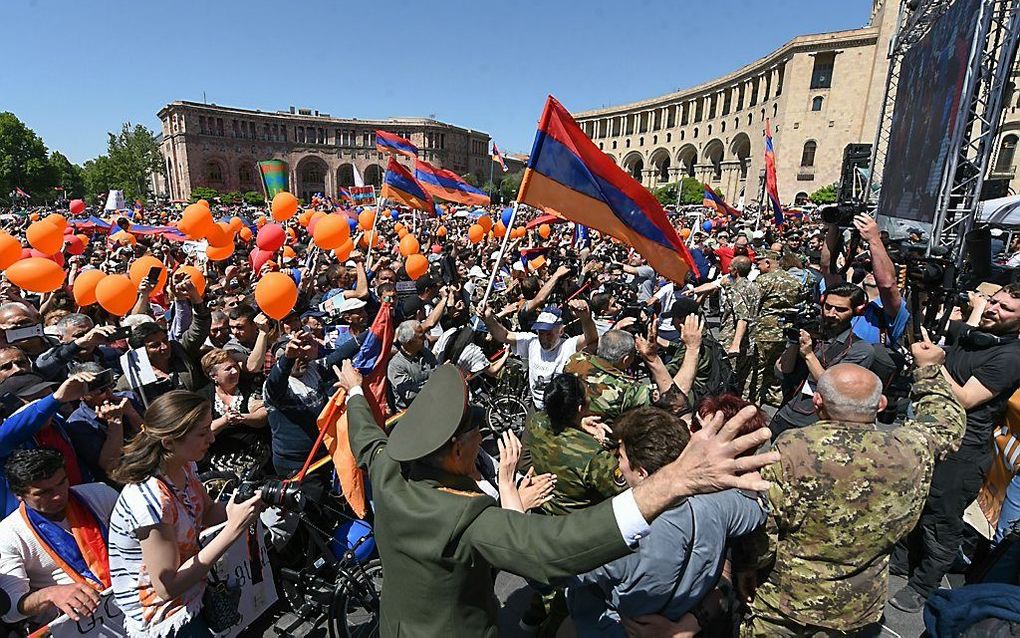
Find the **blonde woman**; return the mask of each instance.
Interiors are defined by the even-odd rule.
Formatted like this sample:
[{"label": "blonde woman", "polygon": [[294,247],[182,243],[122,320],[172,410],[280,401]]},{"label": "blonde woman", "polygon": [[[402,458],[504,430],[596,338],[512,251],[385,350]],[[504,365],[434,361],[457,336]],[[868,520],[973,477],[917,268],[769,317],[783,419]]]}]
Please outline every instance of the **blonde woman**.
[{"label": "blonde woman", "polygon": [[[198,394],[174,389],[153,401],[146,412],[143,429],[125,448],[120,466],[111,475],[125,486],[112,513],[109,530],[109,552],[111,576],[117,604],[124,613],[128,636],[188,638],[213,635],[200,615],[206,577],[210,569],[234,541],[243,535],[260,510],[258,495],[242,503],[216,503],[211,500],[198,478],[196,462],[203,458],[214,439],[209,400]],[[200,530],[226,521],[226,526],[203,548],[197,543]]]}]

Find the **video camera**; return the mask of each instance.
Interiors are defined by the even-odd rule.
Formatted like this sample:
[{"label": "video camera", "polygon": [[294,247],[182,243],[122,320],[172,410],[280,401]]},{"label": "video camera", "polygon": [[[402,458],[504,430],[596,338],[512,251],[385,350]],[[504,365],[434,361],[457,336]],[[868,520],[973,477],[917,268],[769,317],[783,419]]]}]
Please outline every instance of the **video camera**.
[{"label": "video camera", "polygon": [[930,256],[926,255],[928,244],[912,243],[901,239],[889,242],[886,250],[893,262],[906,267],[906,284],[916,290],[931,291],[946,291],[955,289],[956,277],[956,265],[949,257],[949,250],[944,247],[932,247]]},{"label": "video camera", "polygon": [[794,342],[799,341],[801,329],[813,335],[818,333],[820,326],[820,307],[816,304],[808,302],[802,302],[779,313],[778,322],[782,328],[784,337],[789,341]]},{"label": "video camera", "polygon": [[852,227],[855,215],[867,213],[868,207],[866,203],[855,200],[849,200],[818,207],[817,212],[824,223],[835,225],[840,228],[848,228]]}]

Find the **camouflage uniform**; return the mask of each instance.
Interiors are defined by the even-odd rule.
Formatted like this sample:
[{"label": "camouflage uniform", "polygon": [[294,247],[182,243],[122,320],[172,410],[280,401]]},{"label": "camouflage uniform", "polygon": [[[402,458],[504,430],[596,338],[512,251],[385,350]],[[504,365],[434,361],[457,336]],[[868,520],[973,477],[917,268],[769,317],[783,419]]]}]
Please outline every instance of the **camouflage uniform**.
[{"label": "camouflage uniform", "polygon": [[724,350],[728,350],[734,338],[738,321],[743,320],[747,322],[744,338],[740,346],[740,353],[732,359],[734,371],[742,386],[750,371],[752,347],[753,343],[750,338],[754,328],[761,297],[760,288],[754,283],[742,277],[733,281],[725,280],[720,290],[720,302],[722,310],[721,321],[718,334],[720,343]]},{"label": "camouflage uniform", "polygon": [[594,505],[622,491],[626,486],[613,453],[601,447],[591,435],[575,428],[569,427],[558,433],[553,430],[546,414],[540,410],[530,416],[526,425],[526,443],[530,452],[536,474],[553,473],[557,478],[553,498],[541,507],[546,514],[562,515]]},{"label": "camouflage uniform", "polygon": [[878,430],[874,424],[824,421],[782,434],[774,445],[782,460],[762,470],[762,477],[772,483],[767,494],[771,511],[765,526],[734,550],[735,568],[762,567],[772,563],[771,572],[757,590],[741,635],[747,637],[848,635],[881,619],[888,590],[888,558],[895,543],[915,526],[924,505],[935,462],[959,446],[967,416],[936,365],[917,369],[912,390],[916,418],[891,431]]},{"label": "camouflage uniform", "polygon": [[581,351],[572,355],[564,366],[563,371],[577,375],[585,384],[588,395],[588,410],[590,414],[601,416],[604,423],[611,425],[623,413],[633,408],[651,404],[654,398],[655,386],[645,381],[641,381],[624,371],[617,368],[610,362],[600,357]]},{"label": "camouflage uniform", "polygon": [[753,348],[751,375],[745,382],[744,398],[757,403],[767,403],[778,406],[781,402],[781,389],[775,371],[775,365],[787,345],[778,317],[783,311],[793,307],[804,299],[805,291],[797,279],[774,264],[772,270],[758,277],[754,283],[758,286],[760,293],[760,302],[756,313],[757,317],[751,337]]}]

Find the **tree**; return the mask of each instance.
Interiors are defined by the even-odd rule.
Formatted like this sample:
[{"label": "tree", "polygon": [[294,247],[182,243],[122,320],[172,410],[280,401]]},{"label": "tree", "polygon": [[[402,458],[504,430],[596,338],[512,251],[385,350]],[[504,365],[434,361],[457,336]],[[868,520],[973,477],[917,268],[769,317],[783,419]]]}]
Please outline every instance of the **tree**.
[{"label": "tree", "polygon": [[86,201],[96,202],[97,197],[105,202],[105,197],[108,191],[119,189],[115,168],[109,157],[104,154],[94,159],[86,161],[83,166],[82,173]]},{"label": "tree", "polygon": [[56,179],[56,185],[64,188],[64,195],[67,199],[84,197],[86,192],[83,174],[83,169],[77,165],[70,162],[62,153],[55,151],[50,154],[49,162]]},{"label": "tree", "polygon": [[230,192],[220,195],[220,202],[221,204],[230,206],[235,205],[239,205],[242,201],[243,196],[241,192],[234,191],[236,192]]},{"label": "tree", "polygon": [[211,201],[220,197],[220,193],[215,189],[204,187],[195,187],[192,191],[190,201],[193,203],[203,199]]},{"label": "tree", "polygon": [[500,183],[499,191],[504,201],[514,201],[517,197],[523,177],[523,170],[518,172],[510,173],[504,176]]},{"label": "tree", "polygon": [[653,194],[663,206],[677,204],[677,188],[680,188],[680,205],[699,204],[704,201],[704,185],[695,178],[685,177],[680,183],[674,182],[652,190]]},{"label": "tree", "polygon": [[52,195],[52,187],[56,185],[56,175],[49,161],[46,146],[38,136],[12,113],[3,111],[0,115],[0,197],[4,198],[17,187],[27,192],[35,198],[42,199]]},{"label": "tree", "polygon": [[653,189],[652,193],[662,206],[676,205],[677,201],[677,190],[679,186],[679,183],[674,182]]},{"label": "tree", "polygon": [[112,164],[117,182],[117,188],[124,191],[126,200],[145,199],[150,191],[150,178],[153,173],[162,173],[164,169],[158,143],[154,134],[143,125],[132,126],[129,122],[124,124],[119,134],[110,133],[107,154]]},{"label": "tree", "polygon": [[468,173],[461,176],[464,181],[470,185],[475,187],[479,187],[480,182],[476,176],[472,173]]},{"label": "tree", "polygon": [[835,183],[822,187],[814,192],[809,196],[809,200],[813,203],[821,205],[835,203],[837,200],[837,184]]},{"label": "tree", "polygon": [[266,199],[262,193],[253,191],[249,191],[244,193],[242,197],[244,202],[245,203],[250,206],[264,206],[266,203]]}]

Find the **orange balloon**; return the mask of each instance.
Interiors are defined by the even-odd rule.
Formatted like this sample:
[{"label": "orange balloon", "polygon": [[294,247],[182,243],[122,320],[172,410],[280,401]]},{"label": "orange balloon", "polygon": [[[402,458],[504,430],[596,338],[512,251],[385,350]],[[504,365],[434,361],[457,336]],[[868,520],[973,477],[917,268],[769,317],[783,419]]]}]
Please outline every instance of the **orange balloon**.
[{"label": "orange balloon", "polygon": [[72,292],[76,303],[80,306],[85,307],[96,303],[96,287],[100,280],[104,279],[106,274],[99,270],[89,270],[82,273],[76,277],[72,287]]},{"label": "orange balloon", "polygon": [[296,253],[292,247],[288,246],[284,246],[282,253],[284,258],[296,258]]},{"label": "orange balloon", "polygon": [[39,213],[32,212],[29,216],[30,221],[38,221],[40,218]]},{"label": "orange balloon", "polygon": [[210,204],[207,200],[203,199],[199,199],[196,203],[198,205],[205,208],[207,210],[211,210]]},{"label": "orange balloon", "polygon": [[212,229],[215,224],[208,206],[203,206],[199,203],[190,205],[185,208],[182,218],[178,225],[178,229],[191,239],[196,240],[204,238]]},{"label": "orange balloon", "polygon": [[420,243],[413,234],[407,234],[400,240],[399,247],[400,254],[406,257],[420,252]]},{"label": "orange balloon", "polygon": [[301,213],[298,217],[298,223],[303,227],[307,227],[312,215],[313,211],[307,210]]},{"label": "orange balloon", "polygon": [[405,262],[404,267],[408,275],[412,280],[416,280],[428,272],[429,267],[427,257],[417,253],[408,256]]},{"label": "orange balloon", "polygon": [[220,222],[213,225],[206,237],[209,245],[218,248],[223,248],[233,242],[233,234],[229,227],[228,223]]},{"label": "orange balloon", "polygon": [[506,228],[502,222],[497,222],[493,227],[492,231],[495,237],[500,238],[504,237],[506,234]]},{"label": "orange balloon", "polygon": [[230,218],[229,225],[230,230],[236,233],[240,231],[244,227],[244,223],[242,219],[236,216]]},{"label": "orange balloon", "polygon": [[349,237],[341,246],[334,250],[334,255],[341,261],[346,261],[354,249],[354,244],[352,238]]},{"label": "orange balloon", "polygon": [[408,231],[406,228],[402,228],[397,232],[398,238],[399,239],[401,240],[410,233]]},{"label": "orange balloon", "polygon": [[478,218],[477,222],[483,229],[486,233],[490,231],[493,226],[492,218],[487,215],[483,215]]},{"label": "orange balloon", "polygon": [[437,230],[437,236],[441,237],[445,237],[447,234],[447,230],[445,226],[440,226]]},{"label": "orange balloon", "polygon": [[486,232],[482,226],[478,224],[473,224],[469,229],[468,233],[468,237],[471,243],[477,243],[482,240]]},{"label": "orange balloon", "polygon": [[190,265],[182,265],[177,269],[176,273],[186,273],[191,280],[195,288],[199,295],[204,296],[206,287],[206,281],[204,276],[198,268]]},{"label": "orange balloon", "polygon": [[358,217],[359,226],[360,226],[362,230],[371,230],[373,226],[375,218],[375,212],[366,210],[360,213]]},{"label": "orange balloon", "polygon": [[85,246],[87,246],[90,240],[88,236],[84,234],[77,234],[76,236],[80,239]]},{"label": "orange balloon", "polygon": [[551,233],[551,227],[547,224],[541,224],[538,229],[538,232],[541,238],[548,239]]},{"label": "orange balloon", "polygon": [[242,226],[237,235],[246,243],[252,241],[253,235],[251,229],[246,226]]},{"label": "orange balloon", "polygon": [[256,227],[260,229],[261,228],[267,223],[267,218],[264,216],[259,216],[256,220]]},{"label": "orange balloon", "polygon": [[132,282],[136,287],[140,287],[142,280],[145,279],[153,268],[160,268],[157,285],[150,294],[150,297],[154,297],[163,290],[168,277],[168,273],[164,264],[158,259],[151,255],[146,255],[139,258],[132,263],[129,269],[129,276]]},{"label": "orange balloon", "polygon": [[320,248],[324,250],[330,250],[338,248],[346,242],[350,236],[350,228],[345,216],[337,215],[327,215],[316,220],[313,232],[313,242]]},{"label": "orange balloon", "polygon": [[8,268],[17,261],[22,258],[22,246],[20,242],[9,234],[0,229],[0,270]]},{"label": "orange balloon", "polygon": [[298,201],[294,195],[285,191],[281,191],[274,196],[271,207],[273,218],[278,221],[284,221],[294,216],[298,208]]},{"label": "orange balloon", "polygon": [[280,320],[287,316],[294,307],[298,296],[298,291],[293,279],[284,273],[276,272],[269,272],[262,277],[255,286],[255,296],[256,302],[262,312],[273,319]]},{"label": "orange balloon", "polygon": [[681,237],[685,240],[689,238],[691,234],[691,230],[688,228],[682,228],[679,233]]},{"label": "orange balloon", "polygon": [[221,247],[217,247],[210,244],[207,248],[206,251],[208,259],[212,261],[222,261],[228,259],[233,253],[235,248],[234,244],[231,242]]},{"label": "orange balloon", "polygon": [[106,276],[99,280],[95,288],[95,296],[100,306],[109,313],[118,316],[124,316],[135,306],[137,295],[137,288],[127,275],[115,274]]},{"label": "orange balloon", "polygon": [[296,241],[297,237],[296,232],[293,228],[287,227],[285,230],[288,240],[287,238],[288,243],[292,243]]},{"label": "orange balloon", "polygon": [[63,246],[63,230],[51,223],[44,221],[32,223],[28,228],[26,234],[28,241],[30,245],[46,255],[52,255],[60,251]]},{"label": "orange balloon", "polygon": [[402,230],[404,229],[404,225],[402,223],[398,222],[394,224],[394,231],[398,233]]},{"label": "orange balloon", "polygon": [[371,243],[372,247],[378,246],[381,240],[377,232],[375,231],[370,231],[363,233],[359,241],[359,246],[362,248],[368,248]]},{"label": "orange balloon", "polygon": [[126,231],[121,231],[109,236],[111,240],[122,245],[135,245],[137,242],[137,238],[132,234]]},{"label": "orange balloon", "polygon": [[62,215],[57,213],[53,213],[43,219],[42,221],[47,222],[53,224],[58,227],[62,234],[67,227],[67,222],[66,218]]},{"label": "orange balloon", "polygon": [[64,281],[65,273],[61,266],[50,259],[41,257],[31,257],[17,261],[6,270],[6,276],[9,281],[23,290],[40,293],[52,292],[60,288]]}]

